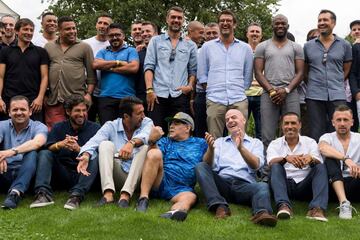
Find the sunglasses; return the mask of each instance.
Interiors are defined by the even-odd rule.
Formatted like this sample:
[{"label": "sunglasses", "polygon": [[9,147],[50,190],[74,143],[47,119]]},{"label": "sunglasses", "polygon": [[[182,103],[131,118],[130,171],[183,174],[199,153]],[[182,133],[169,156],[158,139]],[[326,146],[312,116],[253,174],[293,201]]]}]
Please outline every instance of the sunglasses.
[{"label": "sunglasses", "polygon": [[328,51],[325,51],[323,55],[322,62],[324,65],[325,65],[327,61]]},{"label": "sunglasses", "polygon": [[170,62],[173,62],[175,59],[176,53],[176,49],[172,49],[171,52],[169,59]]}]

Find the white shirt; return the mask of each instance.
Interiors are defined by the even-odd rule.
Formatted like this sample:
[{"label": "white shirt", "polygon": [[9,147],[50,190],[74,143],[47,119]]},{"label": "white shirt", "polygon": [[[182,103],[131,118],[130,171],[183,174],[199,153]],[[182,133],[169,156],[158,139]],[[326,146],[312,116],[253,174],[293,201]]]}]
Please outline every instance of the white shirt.
[{"label": "white shirt", "polygon": [[[299,155],[304,154],[304,155],[308,154],[323,163],[323,160],[319,151],[318,146],[315,140],[306,136],[299,136],[299,142],[292,151],[286,142],[284,136],[272,141],[268,147],[267,152],[267,160],[268,164],[272,159],[281,157],[285,157],[288,155]],[[309,173],[311,169],[309,165],[308,165],[301,169],[295,167],[294,165],[287,162],[284,166],[286,173],[288,179],[293,179],[297,183],[302,182]]]},{"label": "white shirt", "polygon": [[49,42],[48,41],[46,38],[44,38],[42,34],[38,35],[32,42],[34,45],[44,48],[45,44]]},{"label": "white shirt", "polygon": [[[336,134],[336,132],[331,132],[333,133],[327,133],[320,137],[319,142],[319,143],[323,141],[327,143],[338,151],[351,158],[356,164],[360,165],[360,133],[350,132],[350,140],[348,148],[346,153],[345,154],[344,149]],[[350,172],[348,168],[343,166],[343,162],[341,160],[342,171],[343,177],[348,177],[350,176]]]}]

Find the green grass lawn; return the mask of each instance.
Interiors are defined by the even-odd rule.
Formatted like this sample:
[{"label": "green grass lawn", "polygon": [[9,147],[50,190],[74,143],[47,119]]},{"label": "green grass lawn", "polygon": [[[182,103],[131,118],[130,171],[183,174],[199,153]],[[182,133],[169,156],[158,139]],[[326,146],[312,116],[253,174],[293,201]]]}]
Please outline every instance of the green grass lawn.
[{"label": "green grass lawn", "polygon": [[[149,209],[147,213],[139,213],[134,211],[136,200],[132,200],[130,209],[121,209],[114,205],[97,208],[93,207],[101,195],[96,193],[89,193],[78,211],[67,211],[63,207],[68,195],[64,193],[55,193],[55,205],[37,209],[30,209],[29,206],[32,201],[32,196],[27,196],[15,210],[0,210],[0,239],[133,239],[142,240],[153,239],[264,239],[268,240],[287,239],[359,239],[359,222],[360,216],[356,216],[351,220],[338,220],[335,202],[330,204],[328,213],[329,223],[313,221],[304,218],[307,211],[307,203],[295,202],[294,218],[288,221],[280,221],[275,229],[268,228],[255,225],[250,222],[250,208],[231,204],[232,216],[225,220],[215,220],[213,214],[206,211],[205,205],[202,201],[191,211],[185,222],[176,222],[160,218],[159,215],[169,209],[171,203],[160,200],[151,200]],[[1,194],[0,201],[4,201],[5,195]],[[360,204],[355,204],[356,208],[360,209]]]}]

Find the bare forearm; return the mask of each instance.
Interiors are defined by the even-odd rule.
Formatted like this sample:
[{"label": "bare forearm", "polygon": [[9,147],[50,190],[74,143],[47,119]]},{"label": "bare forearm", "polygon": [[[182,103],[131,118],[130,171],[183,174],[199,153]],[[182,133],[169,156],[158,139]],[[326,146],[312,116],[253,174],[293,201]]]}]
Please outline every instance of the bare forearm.
[{"label": "bare forearm", "polygon": [[38,137],[28,141],[22,144],[15,148],[17,149],[19,153],[26,153],[35,150],[39,149],[39,148],[45,144],[46,138],[43,136],[38,136]]},{"label": "bare forearm", "polygon": [[203,157],[203,161],[210,165],[211,166],[212,166],[214,158],[214,150],[209,147],[205,153]]},{"label": "bare forearm", "polygon": [[152,71],[150,70],[148,70],[146,71],[144,76],[145,80],[146,89],[151,88],[153,88],[153,77],[154,75]]},{"label": "bare forearm", "polygon": [[119,61],[114,60],[108,61],[101,59],[95,59],[92,65],[93,69],[98,70],[108,70],[117,66]]},{"label": "bare forearm", "polygon": [[257,157],[245,148],[246,147],[240,146],[238,150],[247,164],[253,169],[258,169],[260,165],[260,161],[258,157]]},{"label": "bare forearm", "polygon": [[344,154],[338,151],[327,143],[323,142],[321,142],[320,141],[319,146],[320,153],[326,157],[338,159],[343,159],[345,157]]},{"label": "bare forearm", "polygon": [[125,74],[134,74],[138,72],[139,67],[139,63],[137,62],[133,62],[129,63],[125,62],[122,62],[120,66],[113,68],[111,71],[118,73]]}]

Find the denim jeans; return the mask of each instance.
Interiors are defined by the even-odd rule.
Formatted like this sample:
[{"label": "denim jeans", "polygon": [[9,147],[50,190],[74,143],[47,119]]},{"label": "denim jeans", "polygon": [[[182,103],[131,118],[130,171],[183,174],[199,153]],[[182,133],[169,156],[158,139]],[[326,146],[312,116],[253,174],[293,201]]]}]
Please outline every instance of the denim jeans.
[{"label": "denim jeans", "polygon": [[98,171],[98,159],[90,160],[87,170],[90,174],[90,176],[85,176],[80,173],[78,173],[75,167],[66,166],[60,161],[56,158],[56,154],[48,150],[43,150],[39,152],[38,159],[38,164],[36,173],[35,186],[35,192],[37,193],[41,191],[51,196],[52,196],[52,185],[60,189],[70,188],[70,194],[78,196],[83,198],[86,192],[88,192],[92,185],[97,175]]},{"label": "denim jeans", "polygon": [[197,179],[206,199],[208,211],[214,211],[219,204],[228,205],[228,202],[232,202],[238,204],[244,204],[252,206],[252,213],[255,214],[262,211],[266,211],[272,215],[272,209],[268,184],[261,182],[250,183],[242,179],[233,178],[231,179],[226,179],[220,176],[215,172],[211,168],[207,163],[201,162],[196,167],[196,173]]},{"label": "denim jeans", "polygon": [[36,169],[36,165],[37,151],[31,151],[24,154],[22,161],[20,165],[13,166],[10,164],[8,165],[8,169],[6,173],[0,174],[0,185],[1,191],[8,191],[10,192],[13,188],[21,192],[21,193],[25,193],[29,187],[31,180],[35,173]]},{"label": "denim jeans", "polygon": [[328,188],[327,173],[326,168],[324,164],[318,164],[314,166],[304,180],[298,183],[297,183],[292,179],[287,179],[286,172],[282,164],[276,163],[271,166],[270,177],[270,183],[274,196],[275,202],[277,207],[284,203],[291,207],[289,197],[295,199],[301,200],[305,200],[312,199],[309,205],[309,209],[319,207],[325,210],[327,209],[328,199]]}]

